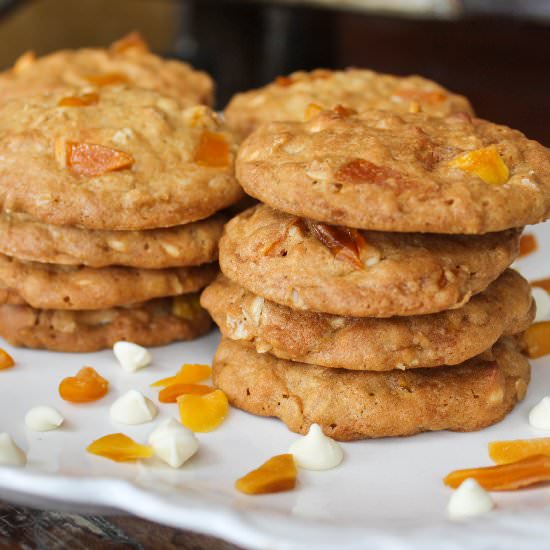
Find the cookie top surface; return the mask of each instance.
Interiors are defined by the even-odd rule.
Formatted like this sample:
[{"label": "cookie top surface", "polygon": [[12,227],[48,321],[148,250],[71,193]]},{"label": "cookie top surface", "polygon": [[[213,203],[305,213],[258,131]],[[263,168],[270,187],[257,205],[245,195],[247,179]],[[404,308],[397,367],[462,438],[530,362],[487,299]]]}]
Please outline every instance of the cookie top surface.
[{"label": "cookie top surface", "polygon": [[539,222],[547,218],[550,211],[550,150],[515,130],[458,113],[445,118],[430,117],[422,113],[396,114],[380,111],[366,111],[358,114],[324,111],[307,122],[280,122],[263,125],[246,139],[240,149],[236,164],[237,177],[247,193],[280,210],[329,223],[371,230],[468,234],[492,232]]},{"label": "cookie top surface", "polygon": [[410,435],[424,431],[448,430],[459,431],[475,431],[501,420],[525,394],[530,376],[529,362],[518,350],[514,340],[502,339],[490,351],[457,366],[378,373],[331,369],[278,359],[269,354],[258,354],[250,344],[223,339],[213,361],[213,383],[225,392],[231,404],[254,414],[279,417],[293,431],[306,434],[312,422],[319,424],[328,436],[341,440]]},{"label": "cookie top surface", "polygon": [[83,87],[90,88],[115,87],[125,84],[141,88],[159,91],[165,95],[177,98],[182,104],[189,106],[200,104],[213,105],[214,84],[210,76],[201,71],[197,71],[184,62],[164,59],[150,52],[146,44],[133,33],[113,44],[109,49],[89,48],[74,50],[63,50],[38,58],[30,52],[22,55],[11,69],[0,73],[0,104],[14,98],[53,92],[66,87]]},{"label": "cookie top surface", "polygon": [[222,272],[229,278],[257,295],[294,309],[360,317],[383,317],[427,314],[462,306],[473,295],[483,290],[511,264],[518,252],[519,232],[515,230],[478,236],[366,232],[358,232],[315,222],[307,222],[263,205],[248,210],[231,220],[226,226],[220,245],[219,259]]},{"label": "cookie top surface", "polygon": [[206,264],[202,266],[174,268],[161,270],[131,268],[127,267],[106,267],[98,269],[86,267],[64,266],[19,261],[11,257],[0,254],[0,286],[6,291],[1,293],[5,303],[20,303],[17,298],[37,309],[58,309],[95,310],[136,303],[160,297],[171,296],[198,291],[209,283],[217,275],[217,264]]},{"label": "cookie top surface", "polygon": [[466,97],[452,93],[433,81],[417,76],[400,77],[362,69],[350,69],[343,71],[332,71],[319,69],[311,72],[299,71],[285,77],[279,77],[276,81],[261,88],[237,94],[232,98],[225,111],[225,116],[229,126],[242,136],[246,136],[262,123],[274,121],[303,121],[308,115],[309,111],[319,108],[331,109],[340,104],[357,110],[376,109],[400,112],[421,111],[434,116],[443,116],[458,112],[474,113]]},{"label": "cookie top surface", "polygon": [[[13,345],[67,352],[90,352],[112,347],[117,341],[125,340],[145,346],[155,346],[164,345],[176,340],[188,340],[198,337],[210,329],[211,321],[207,313],[196,305],[197,295],[192,294],[169,298],[161,298],[133,306],[90,311],[44,310],[35,309],[29,306],[0,305],[0,335]],[[192,316],[177,315],[178,308],[184,303],[188,303]]]},{"label": "cookie top surface", "polygon": [[112,265],[120,265],[139,268],[156,269],[198,265],[216,261],[218,256],[218,242],[222,233],[225,217],[221,215],[216,215],[205,220],[168,228],[133,231],[90,230],[73,226],[55,226],[37,221],[24,214],[0,214],[0,252],[21,260],[66,265],[84,265],[92,267],[104,267]]},{"label": "cookie top surface", "polygon": [[[0,106],[0,155],[3,160],[0,169],[0,208],[6,212],[26,213],[38,220],[55,225],[77,225],[88,228],[125,230],[157,228],[183,224],[205,218],[238,200],[243,194],[233,174],[233,158],[236,145],[215,114],[203,106],[184,109],[179,102],[153,91],[122,88],[104,90],[92,96],[73,90],[15,100]],[[64,100],[92,102],[88,105],[64,106]]]},{"label": "cookie top surface", "polygon": [[530,294],[530,284],[513,270],[507,270],[502,276],[460,308],[430,315],[407,317],[394,317],[386,319],[344,317],[293,310],[257,296],[221,275],[202,292],[201,303],[210,313],[226,338],[251,342],[259,353],[270,353],[280,358],[328,367],[356,370],[386,371],[394,369],[425,368],[459,364],[491,347],[501,336],[517,334],[527,329],[533,321],[535,307]]}]

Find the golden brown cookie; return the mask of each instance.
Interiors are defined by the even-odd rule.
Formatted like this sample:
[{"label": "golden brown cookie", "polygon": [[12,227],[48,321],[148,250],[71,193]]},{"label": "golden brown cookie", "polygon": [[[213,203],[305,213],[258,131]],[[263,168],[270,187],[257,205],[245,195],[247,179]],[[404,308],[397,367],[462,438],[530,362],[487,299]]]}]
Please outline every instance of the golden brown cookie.
[{"label": "golden brown cookie", "polygon": [[530,365],[520,352],[514,339],[503,338],[491,350],[458,366],[404,371],[397,370],[381,373],[331,369],[282,360],[268,354],[258,354],[250,344],[223,339],[213,361],[213,379],[216,386],[224,391],[233,406],[258,415],[279,417],[292,431],[305,434],[313,422],[319,424],[328,436],[343,441],[378,437],[411,435],[426,431],[449,430],[462,432],[479,430],[501,420],[525,394],[530,377]]},{"label": "golden brown cookie", "polygon": [[542,221],[550,215],[550,150],[515,130],[461,114],[442,118],[430,117],[422,113],[401,115],[380,111],[366,111],[359,114],[325,111],[306,122],[280,122],[263,125],[246,139],[239,150],[236,166],[237,177],[247,193],[279,210],[333,224],[370,230],[464,234],[477,234],[499,231]]},{"label": "golden brown cookie", "polygon": [[22,55],[11,69],[0,74],[0,103],[15,98],[32,95],[53,92],[66,87],[84,87],[90,89],[97,89],[127,85],[158,91],[168,96],[174,97],[187,106],[202,104],[213,105],[213,80],[205,73],[194,69],[189,65],[180,61],[163,59],[150,52],[145,42],[135,32],[112,44],[109,49],[89,48],[74,50],[63,50],[38,58],[31,52]]},{"label": "golden brown cookie", "polygon": [[[307,225],[295,217],[262,205],[238,215],[228,223],[220,243],[220,266],[226,276],[257,295],[294,309],[358,317],[379,317],[421,315],[462,306],[473,295],[483,290],[503,272],[517,256],[519,232],[515,230],[478,236],[385,233],[375,232],[348,233],[342,229],[328,228],[322,224]],[[340,252],[335,241],[346,245]],[[320,228],[323,232],[319,234],[314,232]],[[359,252],[353,254],[356,245]]]},{"label": "golden brown cookie", "polygon": [[[120,307],[102,310],[88,311],[42,310],[23,305],[0,305],[0,335],[14,346],[45,349],[66,352],[90,352],[112,347],[116,341],[125,340],[145,346],[155,346],[164,345],[174,341],[194,339],[208,331],[211,325],[210,317],[204,310],[197,306],[197,295],[185,295],[174,298],[161,298],[130,307]],[[189,314],[181,315],[182,306],[189,310]]]},{"label": "golden brown cookie", "polygon": [[430,315],[407,317],[393,317],[386,319],[341,317],[324,314],[293,310],[257,296],[221,275],[202,292],[201,303],[210,313],[226,338],[251,342],[258,353],[270,353],[280,358],[333,368],[359,370],[386,371],[395,369],[422,368],[459,364],[491,347],[501,336],[517,334],[527,329],[533,321],[535,310],[528,282],[515,271],[507,270],[502,276],[460,308]]},{"label": "golden brown cookie", "polygon": [[300,71],[284,77],[278,77],[276,81],[258,89],[236,94],[226,108],[225,115],[228,125],[237,133],[244,137],[262,123],[274,121],[302,121],[319,108],[331,109],[341,104],[357,110],[378,109],[399,112],[421,111],[434,116],[443,116],[457,112],[473,113],[472,107],[465,97],[450,92],[436,83],[419,76],[410,76],[402,77],[378,73],[363,69],[348,69],[344,71],[333,71],[318,69],[311,72]]},{"label": "golden brown cookie", "polygon": [[216,276],[218,269],[216,264],[158,270],[152,270],[113,266],[96,269],[87,267],[65,266],[20,261],[8,256],[0,254],[0,285],[4,290],[3,294],[7,303],[17,303],[16,296],[36,309],[69,309],[73,310],[92,309],[105,309],[116,306],[138,303],[159,297],[172,296],[197,291],[204,287]]},{"label": "golden brown cookie", "polygon": [[55,225],[75,225],[92,229],[127,230],[152,229],[184,224],[205,218],[240,199],[243,193],[235,179],[233,171],[233,158],[236,145],[215,114],[203,106],[184,109],[177,100],[153,91],[125,88],[106,88],[97,94],[97,100],[88,105],[65,106],[64,100],[84,97],[78,91],[67,91],[15,100],[0,106],[0,211],[30,214],[36,220]]},{"label": "golden brown cookie", "polygon": [[218,242],[222,233],[225,217],[221,215],[216,215],[205,220],[171,228],[129,231],[90,230],[73,226],[55,226],[37,221],[24,214],[0,214],[0,253],[16,257],[21,260],[67,265],[84,265],[97,268],[113,265],[122,265],[131,267],[151,269],[199,265],[217,260],[218,254]]}]

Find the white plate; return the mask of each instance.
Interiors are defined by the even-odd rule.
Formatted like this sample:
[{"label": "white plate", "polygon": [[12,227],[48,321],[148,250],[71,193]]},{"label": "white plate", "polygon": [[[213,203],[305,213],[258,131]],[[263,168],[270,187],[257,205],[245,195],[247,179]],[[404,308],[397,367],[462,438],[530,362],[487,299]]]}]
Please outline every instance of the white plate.
[{"label": "white plate", "polygon": [[[475,521],[457,524],[446,519],[446,507],[451,491],[442,484],[442,477],[452,469],[490,464],[487,454],[487,443],[493,440],[542,436],[527,425],[528,410],[550,391],[550,359],[533,361],[533,380],[525,401],[500,424],[475,434],[433,433],[411,437],[359,442],[344,444],[345,462],[335,470],[324,472],[299,472],[299,487],[293,492],[253,497],[238,494],[233,488],[233,481],[271,456],[285,452],[295,437],[277,420],[258,418],[233,409],[227,422],[214,433],[200,435],[201,449],[189,464],[176,471],[157,463],[119,464],[87,454],[84,449],[93,439],[120,430],[143,443],[159,420],[177,414],[175,405],[163,405],[156,423],[132,428],[112,424],[107,413],[110,405],[120,393],[134,387],[155,398],[157,393],[148,387],[152,381],[172,373],[184,362],[210,362],[218,339],[217,333],[197,341],[154,349],[154,366],[134,374],[123,373],[110,352],[80,355],[5,348],[16,358],[17,367],[0,373],[0,432],[8,431],[28,454],[30,464],[24,469],[0,468],[0,497],[27,504],[85,511],[123,510],[168,525],[204,532],[252,548],[340,548],[399,549],[425,547],[441,549],[462,547],[511,549],[548,547],[550,498],[549,487],[494,495],[499,510]],[[109,395],[98,403],[76,406],[61,401],[56,390],[60,379],[75,372],[83,365],[92,365],[112,383]],[[38,434],[27,431],[23,421],[27,409],[38,404],[54,405],[67,417],[66,425],[59,431]],[[542,249],[518,263],[519,270],[530,279],[550,275],[550,224],[528,230],[537,234]]]}]

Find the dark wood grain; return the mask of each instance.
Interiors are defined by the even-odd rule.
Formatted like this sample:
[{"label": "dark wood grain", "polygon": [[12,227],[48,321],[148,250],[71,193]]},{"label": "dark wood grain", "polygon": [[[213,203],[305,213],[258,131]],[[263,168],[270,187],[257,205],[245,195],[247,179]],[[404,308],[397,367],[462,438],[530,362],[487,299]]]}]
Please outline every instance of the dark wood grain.
[{"label": "dark wood grain", "polygon": [[0,549],[35,550],[101,550],[105,549],[128,550],[144,550],[148,549],[165,550],[238,550],[236,546],[214,538],[186,531],[182,531],[129,516],[76,515],[14,506],[0,501]]}]

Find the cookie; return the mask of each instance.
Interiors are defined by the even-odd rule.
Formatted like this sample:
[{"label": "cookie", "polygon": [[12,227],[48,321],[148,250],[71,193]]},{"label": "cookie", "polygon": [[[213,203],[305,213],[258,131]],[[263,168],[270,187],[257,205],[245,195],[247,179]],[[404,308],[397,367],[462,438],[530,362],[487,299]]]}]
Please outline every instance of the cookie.
[{"label": "cookie", "polygon": [[314,311],[354,317],[380,317],[422,315],[462,306],[475,294],[483,290],[503,272],[517,256],[519,232],[515,230],[479,236],[353,232],[299,219],[262,205],[242,213],[227,224],[220,245],[219,261],[223,273],[241,286],[262,297],[297,310]]},{"label": "cookie", "polygon": [[215,114],[203,106],[184,109],[178,101],[154,91],[125,88],[105,88],[92,97],[92,104],[64,106],[64,101],[89,101],[81,92],[70,90],[15,100],[0,106],[0,211],[28,214],[38,221],[55,225],[75,225],[91,229],[128,230],[154,229],[184,224],[205,218],[240,199],[243,193],[234,176],[233,157],[236,145]]},{"label": "cookie", "polygon": [[223,339],[213,361],[213,379],[216,386],[224,391],[233,406],[257,415],[278,417],[294,432],[305,434],[313,422],[319,424],[328,436],[342,441],[370,438],[411,435],[426,431],[448,430],[464,432],[478,430],[500,421],[525,394],[530,376],[530,366],[513,339],[502,339],[488,352],[458,366],[404,371],[396,370],[382,373],[330,369],[278,359],[269,354],[257,354],[250,344]]},{"label": "cookie", "polygon": [[[91,311],[43,310],[21,305],[0,305],[0,335],[14,346],[44,349],[66,352],[90,352],[112,347],[115,342],[125,340],[145,346],[159,346],[175,341],[194,339],[208,331],[211,326],[211,321],[207,313],[196,305],[197,295],[183,295],[176,298],[161,298],[135,306]],[[177,315],[182,305],[187,304],[193,315]]]},{"label": "cookie", "polygon": [[465,97],[452,93],[434,82],[419,76],[410,76],[402,77],[378,73],[363,69],[350,69],[343,71],[332,71],[320,69],[310,72],[299,71],[285,77],[278,77],[276,81],[258,89],[236,94],[225,109],[225,115],[228,125],[241,136],[246,136],[262,123],[274,121],[303,121],[310,112],[320,108],[331,109],[340,104],[357,110],[378,109],[399,112],[421,111],[434,116],[445,116],[452,113],[463,112],[473,114],[472,107]]},{"label": "cookie", "polygon": [[392,317],[387,319],[343,317],[293,310],[257,296],[221,275],[202,292],[201,304],[207,309],[226,338],[251,342],[258,353],[269,352],[277,357],[326,367],[356,370],[385,371],[396,369],[423,368],[459,364],[491,347],[501,336],[517,334],[527,329],[533,321],[535,310],[528,282],[515,271],[507,270],[502,276],[460,308],[429,315],[409,317]]},{"label": "cookie", "polygon": [[74,50],[63,50],[38,58],[30,51],[19,58],[13,68],[0,74],[0,103],[25,96],[54,92],[69,86],[96,89],[126,85],[158,91],[165,95],[177,98],[182,104],[189,106],[200,104],[213,105],[213,80],[205,73],[194,69],[189,65],[180,61],[163,59],[151,53],[146,44],[135,32],[113,44],[109,49],[89,48]]},{"label": "cookie", "polygon": [[95,310],[136,303],[159,297],[172,296],[197,291],[207,285],[217,274],[217,264],[159,270],[138,269],[114,266],[97,269],[79,266],[60,266],[22,261],[0,254],[0,286],[9,291],[3,293],[9,303],[14,303],[13,294],[19,295],[20,299],[37,309],[86,309]]},{"label": "cookie", "polygon": [[440,118],[430,117],[422,113],[401,115],[380,111],[368,111],[358,114],[326,110],[307,122],[279,122],[263,125],[248,137],[241,146],[236,163],[237,177],[247,193],[279,210],[332,224],[381,231],[475,234],[500,231],[542,221],[550,215],[550,150],[515,130],[461,114]]},{"label": "cookie", "polygon": [[22,260],[67,265],[83,265],[99,268],[112,265],[119,265],[139,268],[152,269],[199,265],[218,260],[218,242],[222,233],[225,217],[221,215],[216,215],[205,220],[169,228],[138,231],[122,231],[92,230],[71,226],[55,226],[37,221],[24,214],[0,214],[0,253],[12,256]]}]

